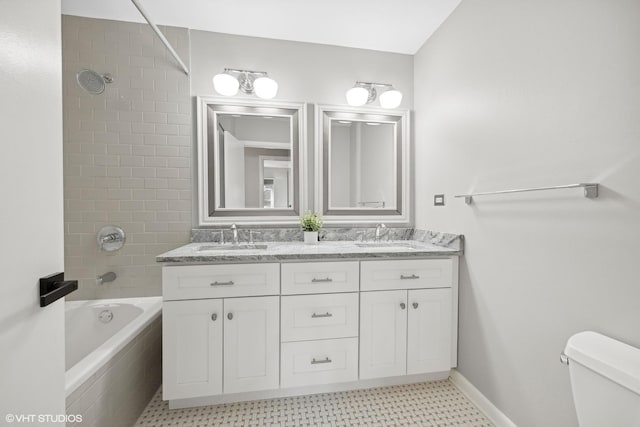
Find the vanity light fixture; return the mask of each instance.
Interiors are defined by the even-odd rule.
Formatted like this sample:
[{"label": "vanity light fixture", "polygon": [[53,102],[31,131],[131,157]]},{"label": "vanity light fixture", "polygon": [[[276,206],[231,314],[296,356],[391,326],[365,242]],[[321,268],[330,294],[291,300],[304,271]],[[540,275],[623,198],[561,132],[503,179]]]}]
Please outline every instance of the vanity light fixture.
[{"label": "vanity light fixture", "polygon": [[394,88],[391,84],[382,83],[366,82],[357,81],[355,85],[346,92],[347,103],[352,106],[362,106],[374,102],[377,97],[377,92],[376,88],[384,88],[385,90],[379,97],[381,106],[386,109],[390,109],[397,108],[400,104],[402,100],[402,93]]},{"label": "vanity light fixture", "polygon": [[215,90],[220,94],[226,96],[233,96],[237,94],[239,89],[242,93],[249,94],[254,94],[259,97],[265,99],[271,99],[276,96],[278,89],[278,85],[276,81],[268,77],[267,73],[262,71],[243,70],[239,69],[225,68],[223,72],[213,77],[213,82]]}]

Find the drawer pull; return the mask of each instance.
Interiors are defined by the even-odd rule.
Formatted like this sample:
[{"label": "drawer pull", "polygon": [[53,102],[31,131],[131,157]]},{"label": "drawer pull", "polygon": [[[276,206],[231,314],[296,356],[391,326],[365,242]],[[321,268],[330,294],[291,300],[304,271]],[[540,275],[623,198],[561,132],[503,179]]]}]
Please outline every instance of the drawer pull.
[{"label": "drawer pull", "polygon": [[417,302],[413,302],[415,303],[412,303],[413,308],[416,309],[417,309],[419,304]]},{"label": "drawer pull", "polygon": [[334,316],[331,314],[333,313],[327,312],[323,314],[319,314],[313,313],[311,317],[314,318],[326,318]]},{"label": "drawer pull", "polygon": [[413,280],[418,279],[421,277],[415,274],[413,274],[409,276],[401,275],[400,278],[402,280]]},{"label": "drawer pull", "polygon": [[213,313],[211,316],[212,321],[216,321],[217,319],[217,313]]},{"label": "drawer pull", "polygon": [[210,286],[223,286],[234,285],[234,281],[230,280],[232,281],[220,282],[216,281],[210,284]]},{"label": "drawer pull", "polygon": [[332,360],[328,357],[324,358],[326,359],[320,360],[316,360],[314,357],[311,362],[312,365],[319,364],[332,363]]},{"label": "drawer pull", "polygon": [[400,302],[400,307],[403,311],[406,307],[406,304],[403,302],[401,304]]},{"label": "drawer pull", "polygon": [[227,314],[227,318],[230,320],[234,319],[233,318],[233,314],[231,312]]},{"label": "drawer pull", "polygon": [[316,278],[314,278],[312,279],[312,283],[330,282],[334,281],[333,280],[332,278],[328,277],[320,279]]}]

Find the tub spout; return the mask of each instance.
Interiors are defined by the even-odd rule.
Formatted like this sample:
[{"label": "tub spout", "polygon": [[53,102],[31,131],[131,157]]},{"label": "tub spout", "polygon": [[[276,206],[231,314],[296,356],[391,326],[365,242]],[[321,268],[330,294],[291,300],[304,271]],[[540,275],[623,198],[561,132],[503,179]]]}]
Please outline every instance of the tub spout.
[{"label": "tub spout", "polygon": [[96,284],[98,285],[102,285],[109,282],[113,282],[117,277],[117,275],[113,272],[107,272],[107,273],[97,276],[96,280]]}]

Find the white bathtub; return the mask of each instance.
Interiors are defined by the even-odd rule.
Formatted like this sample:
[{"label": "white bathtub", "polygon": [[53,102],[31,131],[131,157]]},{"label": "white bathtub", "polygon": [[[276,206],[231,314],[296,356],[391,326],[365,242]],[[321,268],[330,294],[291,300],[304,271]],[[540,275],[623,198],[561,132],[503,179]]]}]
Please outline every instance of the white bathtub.
[{"label": "white bathtub", "polygon": [[68,397],[81,385],[102,367],[153,321],[161,315],[162,297],[147,297],[145,298],[129,298],[102,300],[72,301],[66,303],[65,312],[66,346],[66,396]]}]

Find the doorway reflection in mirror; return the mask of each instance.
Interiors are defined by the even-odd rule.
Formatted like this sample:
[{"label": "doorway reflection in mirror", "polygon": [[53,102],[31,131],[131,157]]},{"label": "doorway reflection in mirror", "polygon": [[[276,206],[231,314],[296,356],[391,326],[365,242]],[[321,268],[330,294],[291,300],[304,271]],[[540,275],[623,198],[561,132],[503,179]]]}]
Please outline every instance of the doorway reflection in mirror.
[{"label": "doorway reflection in mirror", "polygon": [[293,189],[291,126],[291,119],[287,117],[237,114],[218,114],[218,165],[220,172],[220,187],[219,208],[235,209],[256,208],[287,209],[292,207]]}]

